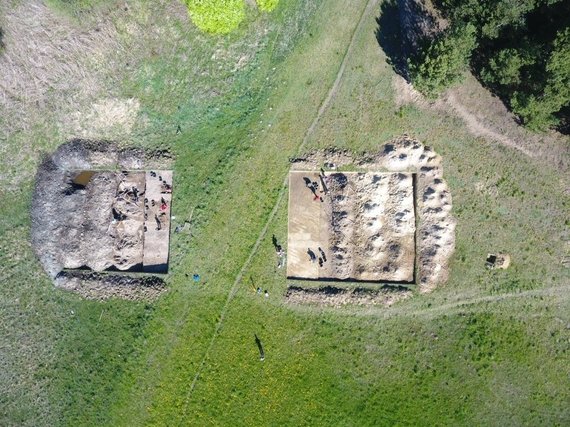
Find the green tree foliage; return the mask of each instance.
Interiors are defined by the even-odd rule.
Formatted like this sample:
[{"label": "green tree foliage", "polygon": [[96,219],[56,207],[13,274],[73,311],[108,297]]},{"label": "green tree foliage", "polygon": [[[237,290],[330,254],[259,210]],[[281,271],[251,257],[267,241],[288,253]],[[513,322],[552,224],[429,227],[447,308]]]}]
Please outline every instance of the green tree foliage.
[{"label": "green tree foliage", "polygon": [[[203,31],[214,34],[226,34],[236,29],[246,16],[245,7],[245,0],[184,0],[188,7],[191,19],[196,26]],[[261,11],[268,12],[275,8],[279,0],[256,0],[258,6]]]},{"label": "green tree foliage", "polygon": [[515,85],[521,83],[521,71],[522,67],[529,65],[533,63],[533,59],[523,51],[511,48],[507,48],[500,51],[490,59],[488,65],[482,69],[481,76],[484,81],[489,84],[498,83],[502,85]]},{"label": "green tree foliage", "polygon": [[[568,115],[570,108],[569,80],[570,60],[569,30],[570,26],[570,1],[564,0],[435,0],[444,15],[451,23],[451,29],[443,36],[427,42],[428,47],[410,61],[410,73],[413,81],[418,89],[432,96],[456,81],[457,71],[461,70],[461,59],[466,61],[463,67],[469,66],[485,85],[502,99],[522,120],[524,124],[533,129],[545,129],[561,122],[570,123]],[[471,38],[463,38],[462,32],[474,26],[475,42],[471,44]],[[473,45],[473,51],[467,54],[467,47]]]},{"label": "green tree foliage", "polygon": [[529,94],[517,91],[514,94],[511,102],[513,109],[531,129],[540,130],[558,124],[560,120],[554,115],[559,111],[570,103],[570,28],[566,28],[563,32],[559,32],[554,42],[552,52],[546,66],[547,77],[544,91],[541,95]]},{"label": "green tree foliage", "polygon": [[466,70],[473,50],[476,45],[475,28],[471,23],[463,27],[455,27],[451,31],[444,33],[420,52],[417,58],[409,61],[410,74],[416,88],[428,96],[433,98],[451,84],[460,81]]},{"label": "green tree foliage", "polygon": [[524,16],[536,6],[538,0],[445,0],[443,3],[451,18],[455,21],[463,21],[470,22],[476,26],[483,37],[492,38],[497,38],[504,27],[511,26],[523,26],[525,21]]},{"label": "green tree foliage", "polygon": [[191,19],[196,26],[203,31],[218,34],[226,34],[237,28],[245,17],[245,4],[243,0],[185,0],[188,7]]}]

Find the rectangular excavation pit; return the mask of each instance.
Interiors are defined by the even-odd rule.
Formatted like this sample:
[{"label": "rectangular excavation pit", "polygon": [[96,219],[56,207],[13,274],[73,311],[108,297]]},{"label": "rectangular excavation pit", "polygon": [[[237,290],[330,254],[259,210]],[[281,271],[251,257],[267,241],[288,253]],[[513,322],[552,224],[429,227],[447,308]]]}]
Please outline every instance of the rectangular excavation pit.
[{"label": "rectangular excavation pit", "polygon": [[416,226],[414,192],[415,177],[413,173],[339,172],[291,171],[289,175],[288,255],[287,264],[287,276],[291,279],[412,284],[415,280],[415,236]]},{"label": "rectangular excavation pit", "polygon": [[84,170],[69,172],[69,186],[67,198],[73,211],[65,214],[69,219],[68,224],[59,237],[62,247],[61,254],[64,270],[117,271],[156,273],[168,273],[168,266],[172,187],[172,171],[118,171]]}]

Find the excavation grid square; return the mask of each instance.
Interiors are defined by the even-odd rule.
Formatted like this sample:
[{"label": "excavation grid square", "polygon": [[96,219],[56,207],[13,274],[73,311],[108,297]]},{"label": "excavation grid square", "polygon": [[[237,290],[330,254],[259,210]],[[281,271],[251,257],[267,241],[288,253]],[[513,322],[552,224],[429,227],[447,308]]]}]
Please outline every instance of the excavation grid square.
[{"label": "excavation grid square", "polygon": [[412,283],[414,279],[415,243],[414,175],[410,173],[342,172],[290,171],[289,178],[288,251],[287,274],[289,278],[301,279]]},{"label": "excavation grid square", "polygon": [[137,272],[164,273],[168,272],[170,220],[173,172],[166,170],[148,171],[100,171],[69,171],[66,201],[69,207],[61,212],[68,217],[60,231],[59,240],[65,243],[61,249],[61,261],[64,269],[90,269],[96,271],[113,270]]}]

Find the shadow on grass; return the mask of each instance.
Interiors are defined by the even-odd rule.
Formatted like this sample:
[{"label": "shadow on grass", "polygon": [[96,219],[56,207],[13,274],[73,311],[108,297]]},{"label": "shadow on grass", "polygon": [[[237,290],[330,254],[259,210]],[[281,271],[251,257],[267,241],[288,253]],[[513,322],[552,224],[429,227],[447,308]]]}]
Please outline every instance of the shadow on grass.
[{"label": "shadow on grass", "polygon": [[402,37],[399,6],[396,0],[389,0],[382,3],[380,10],[380,15],[376,20],[378,27],[375,34],[378,42],[381,48],[387,56],[387,61],[392,67],[396,73],[409,80],[406,57],[406,49],[404,45],[404,38]]}]

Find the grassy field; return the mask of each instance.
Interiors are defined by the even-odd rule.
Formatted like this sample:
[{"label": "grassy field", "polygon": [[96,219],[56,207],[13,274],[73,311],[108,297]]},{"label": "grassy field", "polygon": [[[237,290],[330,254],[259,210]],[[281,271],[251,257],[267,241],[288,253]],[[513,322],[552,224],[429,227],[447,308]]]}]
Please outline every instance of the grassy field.
[{"label": "grassy field", "polygon": [[[444,112],[415,105],[397,106],[393,83],[394,73],[376,39],[381,1],[342,1],[282,0],[271,15],[250,10],[245,23],[228,37],[204,36],[189,24],[183,5],[171,2],[129,2],[127,10],[115,10],[101,1],[83,3],[89,11],[55,0],[50,3],[62,24],[107,36],[99,55],[83,62],[97,79],[93,89],[46,90],[44,105],[25,99],[2,105],[1,126],[0,249],[0,425],[356,425],[431,424],[462,425],[566,425],[570,420],[568,379],[570,343],[569,271],[560,260],[567,254],[569,198],[563,190],[559,171],[516,151],[471,135],[460,120]],[[283,297],[288,283],[278,265],[270,236],[286,241],[287,210],[284,183],[290,157],[305,149],[335,146],[357,152],[368,151],[404,132],[420,140],[443,156],[444,173],[452,191],[457,227],[457,246],[448,283],[428,296],[415,296],[390,308],[350,307],[339,309],[287,305]],[[78,130],[68,113],[90,114],[92,103],[108,98],[137,100],[133,125],[98,129],[102,136],[141,146],[169,148],[176,157],[173,213],[181,223],[193,213],[193,235],[172,234],[170,291],[156,303],[86,301],[53,287],[35,259],[28,242],[30,223],[28,214],[35,166],[41,150],[52,150]],[[485,254],[499,250],[512,254],[514,264],[504,272],[484,269]],[[254,333],[262,340],[267,359],[260,363]],[[315,126],[311,127],[324,100],[330,99]],[[252,288],[268,289],[270,298],[257,295]],[[190,281],[193,272],[202,275],[199,285]],[[28,120],[8,120],[18,111]],[[9,53],[10,31],[4,39]],[[23,4],[16,1],[1,12]]]}]

